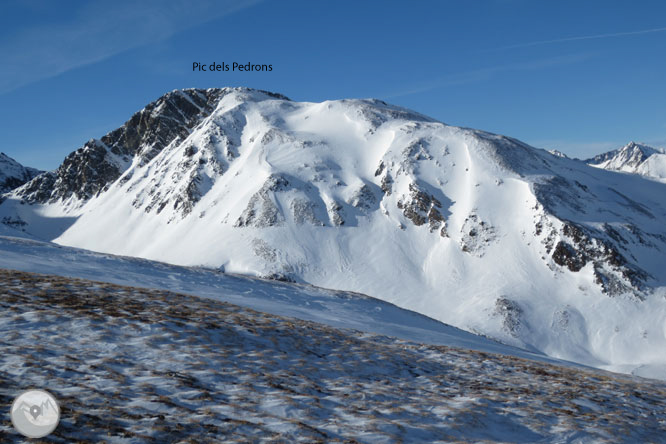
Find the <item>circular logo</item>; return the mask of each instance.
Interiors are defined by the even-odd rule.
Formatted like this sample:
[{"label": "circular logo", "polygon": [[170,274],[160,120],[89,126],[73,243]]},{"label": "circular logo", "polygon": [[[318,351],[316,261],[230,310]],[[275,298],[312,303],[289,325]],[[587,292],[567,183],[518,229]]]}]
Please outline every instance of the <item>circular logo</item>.
[{"label": "circular logo", "polygon": [[60,416],[60,410],[56,400],[50,393],[42,390],[30,390],[23,393],[15,399],[12,405],[10,413],[12,422],[17,431],[29,438],[41,438],[51,433],[57,427]]}]

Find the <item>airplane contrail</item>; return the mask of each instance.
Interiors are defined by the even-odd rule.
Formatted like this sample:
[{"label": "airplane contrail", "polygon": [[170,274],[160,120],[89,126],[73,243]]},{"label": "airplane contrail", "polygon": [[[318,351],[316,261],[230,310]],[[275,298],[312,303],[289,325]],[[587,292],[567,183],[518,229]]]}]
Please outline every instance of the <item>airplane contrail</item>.
[{"label": "airplane contrail", "polygon": [[666,32],[666,27],[656,28],[644,30],[623,32],[592,35],[572,37],[537,41],[526,43],[511,45],[499,48],[500,49],[509,49],[533,46],[545,44],[557,43],[574,41],[585,40],[609,38],[616,37],[645,34],[662,32]]}]

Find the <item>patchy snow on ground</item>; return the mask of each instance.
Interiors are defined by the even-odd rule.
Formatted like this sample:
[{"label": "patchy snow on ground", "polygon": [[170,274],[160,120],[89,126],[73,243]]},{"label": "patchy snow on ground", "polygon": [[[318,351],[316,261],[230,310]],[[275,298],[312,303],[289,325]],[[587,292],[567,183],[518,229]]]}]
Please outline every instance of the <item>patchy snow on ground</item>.
[{"label": "patchy snow on ground", "polygon": [[428,344],[457,346],[481,351],[507,354],[550,362],[563,362],[538,353],[503,344],[488,338],[470,333],[383,301],[357,293],[323,289],[307,285],[288,283],[228,274],[203,268],[177,266],[148,260],[99,253],[33,240],[0,236],[0,268],[87,279],[129,286],[153,289],[161,289],[224,301],[268,313],[321,323],[333,327],[354,329]]},{"label": "patchy snow on ground", "polygon": [[[666,430],[666,383],[455,347],[426,345],[385,336],[274,315],[215,300],[155,289],[125,287],[106,283],[0,269],[0,304],[3,314],[0,320],[0,399],[6,406],[21,390],[41,386],[58,398],[62,412],[61,423],[47,442],[89,442],[138,443],[147,442],[493,442],[663,442]],[[6,420],[0,426],[0,442],[22,442]]]}]

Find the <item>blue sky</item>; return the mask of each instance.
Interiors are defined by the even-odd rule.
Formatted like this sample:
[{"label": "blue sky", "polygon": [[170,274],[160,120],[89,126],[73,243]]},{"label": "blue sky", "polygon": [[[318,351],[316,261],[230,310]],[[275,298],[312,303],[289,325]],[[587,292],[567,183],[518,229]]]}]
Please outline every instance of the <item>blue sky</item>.
[{"label": "blue sky", "polygon": [[[260,1],[204,0],[88,1],[6,0],[0,4],[0,119],[3,136],[0,150],[29,166],[53,170],[69,152],[117,127],[146,104],[173,88],[245,86],[280,92],[299,102],[373,96],[412,109],[450,124],[471,127],[516,137],[537,147],[554,148],[582,158],[635,140],[666,147],[666,4],[662,1],[473,0],[461,1]],[[232,62],[273,64],[273,72],[192,72],[192,63]]]}]

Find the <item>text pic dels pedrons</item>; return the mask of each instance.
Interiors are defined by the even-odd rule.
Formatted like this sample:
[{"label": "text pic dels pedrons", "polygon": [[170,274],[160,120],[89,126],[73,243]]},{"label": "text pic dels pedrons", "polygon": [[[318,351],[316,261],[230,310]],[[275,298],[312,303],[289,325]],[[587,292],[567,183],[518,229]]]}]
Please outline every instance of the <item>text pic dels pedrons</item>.
[{"label": "text pic dels pedrons", "polygon": [[223,62],[219,64],[218,63],[204,64],[206,63],[193,62],[193,71],[228,71],[259,72],[263,71],[268,72],[273,70],[272,64],[253,64],[249,62],[246,64],[241,64],[237,62],[234,62],[230,65]]}]

